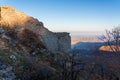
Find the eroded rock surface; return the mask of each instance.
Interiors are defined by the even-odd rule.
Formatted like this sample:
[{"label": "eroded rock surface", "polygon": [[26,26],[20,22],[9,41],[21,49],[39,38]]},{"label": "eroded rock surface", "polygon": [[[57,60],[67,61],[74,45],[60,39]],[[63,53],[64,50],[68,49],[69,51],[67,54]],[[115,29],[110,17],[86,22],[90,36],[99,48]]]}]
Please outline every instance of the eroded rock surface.
[{"label": "eroded rock surface", "polygon": [[54,33],[50,31],[46,28],[44,27],[43,23],[34,18],[30,16],[27,16],[25,13],[21,12],[10,6],[4,6],[0,7],[0,14],[1,12],[0,21],[0,25],[1,27],[14,29],[16,32],[21,30],[26,29],[31,31],[37,35],[38,35],[39,39],[41,39],[41,40],[44,44],[48,50],[54,53],[59,52],[64,52],[68,53],[70,51],[71,45],[70,47],[71,42],[71,39],[69,33]]}]

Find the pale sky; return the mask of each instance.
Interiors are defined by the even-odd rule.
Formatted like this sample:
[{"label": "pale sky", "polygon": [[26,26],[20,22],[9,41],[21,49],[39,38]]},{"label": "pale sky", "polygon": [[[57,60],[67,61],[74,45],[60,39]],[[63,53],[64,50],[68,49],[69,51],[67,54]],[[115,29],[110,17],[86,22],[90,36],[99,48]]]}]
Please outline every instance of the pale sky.
[{"label": "pale sky", "polygon": [[0,0],[0,6],[4,5],[8,5],[12,6],[21,11],[36,18],[37,18],[44,23],[45,27],[53,31],[69,31],[67,32],[74,31],[104,31],[105,29],[109,29],[120,24],[120,0]]}]

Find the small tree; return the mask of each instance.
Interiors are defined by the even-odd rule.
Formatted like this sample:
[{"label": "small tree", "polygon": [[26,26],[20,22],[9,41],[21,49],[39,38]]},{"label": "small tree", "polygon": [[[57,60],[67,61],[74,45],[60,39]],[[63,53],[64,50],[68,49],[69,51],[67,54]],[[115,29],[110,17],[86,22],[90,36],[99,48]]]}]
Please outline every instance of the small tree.
[{"label": "small tree", "polygon": [[102,40],[107,43],[107,46],[109,46],[112,52],[117,53],[115,54],[120,54],[120,26],[118,26],[116,27],[111,30],[106,30],[106,34],[102,36],[101,37]]}]

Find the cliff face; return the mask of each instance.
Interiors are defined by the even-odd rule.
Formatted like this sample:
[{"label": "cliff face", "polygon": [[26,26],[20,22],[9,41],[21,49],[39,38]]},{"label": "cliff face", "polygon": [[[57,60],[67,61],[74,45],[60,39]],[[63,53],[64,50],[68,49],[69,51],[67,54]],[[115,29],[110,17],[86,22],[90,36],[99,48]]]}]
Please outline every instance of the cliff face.
[{"label": "cliff face", "polygon": [[6,28],[14,29],[17,34],[20,34],[18,33],[26,30],[28,30],[36,34],[38,36],[37,40],[39,38],[41,43],[43,43],[46,48],[50,51],[54,53],[59,52],[66,52],[66,53],[70,51],[71,45],[70,47],[71,41],[71,37],[70,39],[69,33],[54,33],[50,31],[46,28],[44,27],[43,23],[32,17],[28,16],[22,12],[19,11],[12,7],[8,6],[4,6],[0,7],[0,27],[3,28],[3,27]]}]

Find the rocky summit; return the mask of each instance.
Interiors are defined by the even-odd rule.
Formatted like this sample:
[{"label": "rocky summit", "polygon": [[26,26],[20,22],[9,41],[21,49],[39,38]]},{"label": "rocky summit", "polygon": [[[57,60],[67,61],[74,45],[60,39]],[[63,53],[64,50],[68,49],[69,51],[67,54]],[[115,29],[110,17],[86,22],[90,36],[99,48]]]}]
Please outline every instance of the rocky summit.
[{"label": "rocky summit", "polygon": [[[39,39],[44,45],[48,50],[54,53],[59,52],[64,52],[68,53],[70,51],[71,45],[71,39],[69,33],[66,32],[62,33],[54,33],[51,31],[50,31],[46,28],[45,28],[43,23],[34,18],[30,16],[27,16],[25,13],[21,12],[10,6],[4,6],[0,7],[0,24],[1,28],[7,28],[14,29],[16,33],[17,34],[19,35],[20,33],[24,34],[23,33],[27,34],[23,31],[30,31],[37,36],[38,36]],[[20,38],[22,36],[17,36]]]},{"label": "rocky summit", "polygon": [[58,65],[58,61],[63,60],[63,59],[64,58],[60,57],[62,53],[62,57],[63,56],[70,52],[71,44],[71,39],[69,33],[65,32],[61,33],[55,33],[51,31],[44,27],[44,24],[36,19],[30,16],[27,16],[25,13],[21,12],[10,6],[3,6],[1,7],[0,8],[0,80],[49,80],[56,80],[58,79],[58,75],[61,75],[60,71],[63,69]]}]

